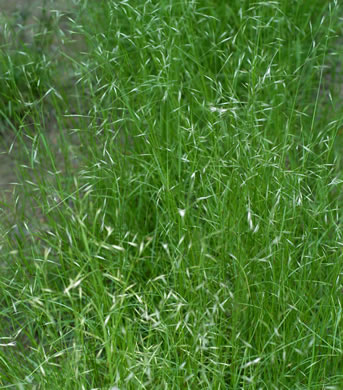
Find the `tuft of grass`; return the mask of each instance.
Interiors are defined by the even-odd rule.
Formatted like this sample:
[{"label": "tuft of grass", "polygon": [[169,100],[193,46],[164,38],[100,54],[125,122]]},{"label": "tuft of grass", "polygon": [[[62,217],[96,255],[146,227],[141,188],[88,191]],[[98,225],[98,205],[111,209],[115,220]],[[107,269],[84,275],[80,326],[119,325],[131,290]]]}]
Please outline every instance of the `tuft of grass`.
[{"label": "tuft of grass", "polygon": [[[43,15],[64,40],[80,37],[83,49],[74,54],[61,43],[55,53],[69,73],[57,72],[61,80],[51,77],[52,63],[31,60],[36,73],[29,72],[26,64],[9,65],[22,58],[19,49],[5,50],[0,63],[8,70],[1,97],[7,101],[0,113],[10,132],[14,130],[22,156],[18,186],[14,190],[11,218],[3,205],[1,211],[8,221],[1,225],[0,332],[0,388],[129,389],[339,389],[343,386],[342,303],[342,200],[339,194],[343,181],[338,153],[342,111],[333,68],[340,55],[336,37],[341,31],[341,5],[336,1],[239,1],[223,2],[198,0],[75,2],[74,13],[65,18],[67,28]],[[35,92],[35,104],[29,107],[19,104],[12,115],[9,109],[23,93],[22,84],[31,89],[30,79],[18,83],[14,69],[44,80],[44,88]],[[38,57],[48,59],[52,34],[41,45],[48,52]],[[49,89],[49,105],[43,99]]]}]

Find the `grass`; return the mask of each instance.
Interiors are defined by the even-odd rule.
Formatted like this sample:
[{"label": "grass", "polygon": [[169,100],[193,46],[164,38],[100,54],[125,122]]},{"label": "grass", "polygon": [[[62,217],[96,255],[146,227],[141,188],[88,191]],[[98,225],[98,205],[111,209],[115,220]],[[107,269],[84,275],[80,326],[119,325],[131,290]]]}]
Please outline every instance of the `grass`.
[{"label": "grass", "polygon": [[341,389],[343,385],[342,291],[342,191],[340,75],[337,67],[342,61],[339,47],[342,7],[337,1],[220,1],[210,0],[89,2],[81,0],[68,15],[50,10],[48,2],[33,26],[20,26],[32,32],[31,42],[24,38],[19,50],[4,32],[20,33],[14,22],[1,32],[0,79],[1,122],[5,140],[14,137],[20,151],[18,184],[13,191],[14,203],[2,202],[0,302],[0,388],[27,389]]}]

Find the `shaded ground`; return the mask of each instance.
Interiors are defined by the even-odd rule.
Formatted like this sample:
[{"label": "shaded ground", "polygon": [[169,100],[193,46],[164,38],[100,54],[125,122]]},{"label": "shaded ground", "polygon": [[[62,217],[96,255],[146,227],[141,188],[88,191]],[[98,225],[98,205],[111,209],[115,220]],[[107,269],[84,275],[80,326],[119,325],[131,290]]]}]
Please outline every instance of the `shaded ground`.
[{"label": "shaded ground", "polygon": [[[74,88],[75,78],[72,66],[65,58],[62,53],[66,53],[70,56],[76,56],[84,48],[84,44],[79,35],[71,33],[71,22],[67,19],[73,17],[74,5],[72,1],[58,0],[51,1],[41,0],[22,0],[16,1],[0,0],[0,48],[5,54],[9,48],[5,38],[9,25],[18,41],[13,41],[13,46],[25,44],[37,49],[36,38],[39,37],[38,50],[54,56],[54,88],[65,91],[69,99],[75,92]],[[15,123],[11,125],[1,117],[0,124],[0,211],[4,211],[13,224],[15,220],[14,194],[18,181],[16,167],[21,164],[28,165],[28,158],[23,151],[23,145],[19,143],[12,126],[16,126],[16,131],[32,127],[29,122],[35,122],[28,116],[21,124]],[[65,165],[65,158],[59,145],[61,132],[65,133],[70,143],[68,147],[71,163],[68,168],[72,167],[76,169],[79,165],[77,159],[77,151],[79,144],[77,137],[70,137],[68,125],[72,128],[72,123],[68,124],[67,120],[62,124],[57,122],[53,107],[47,103],[44,108],[46,119],[41,127],[47,140],[55,153],[54,157],[56,161],[56,170],[61,171],[63,175],[71,174]],[[29,151],[32,147],[32,137],[25,135],[23,139]],[[5,111],[7,102],[0,101],[0,109]]]}]

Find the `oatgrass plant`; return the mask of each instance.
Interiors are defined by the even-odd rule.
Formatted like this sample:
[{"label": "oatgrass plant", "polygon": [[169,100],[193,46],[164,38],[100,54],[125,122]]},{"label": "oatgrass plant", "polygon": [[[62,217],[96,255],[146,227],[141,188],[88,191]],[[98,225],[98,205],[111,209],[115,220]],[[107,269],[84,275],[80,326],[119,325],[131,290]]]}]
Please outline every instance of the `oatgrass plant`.
[{"label": "oatgrass plant", "polygon": [[[51,15],[59,15],[53,29],[60,31],[54,52],[45,44],[35,54],[46,61],[34,74],[20,62],[20,84],[9,65],[23,54],[2,46],[0,66],[10,69],[0,81],[9,88],[1,91],[1,99],[10,98],[0,114],[21,148],[22,158],[9,218],[9,203],[4,203],[1,244],[0,311],[0,388],[36,389],[343,389],[342,288],[342,214],[340,146],[341,111],[336,66],[342,62],[338,44],[343,8],[337,1],[193,1],[77,1],[72,13],[64,16],[48,8]],[[44,85],[24,101],[19,100],[31,85],[29,75],[44,76]],[[78,37],[84,49],[77,54],[64,46]],[[61,66],[68,71],[62,82]],[[52,78],[49,57],[56,75]]]}]

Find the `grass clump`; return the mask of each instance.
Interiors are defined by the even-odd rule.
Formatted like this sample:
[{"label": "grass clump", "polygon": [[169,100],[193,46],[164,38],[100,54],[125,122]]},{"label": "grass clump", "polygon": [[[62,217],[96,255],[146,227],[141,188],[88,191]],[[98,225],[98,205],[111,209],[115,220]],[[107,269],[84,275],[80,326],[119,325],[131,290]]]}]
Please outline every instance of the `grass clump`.
[{"label": "grass clump", "polygon": [[[77,91],[72,108],[59,98],[50,100],[58,122],[58,146],[53,146],[44,132],[46,126],[40,105],[33,107],[35,135],[27,149],[29,163],[22,165],[22,185],[16,189],[16,207],[22,211],[15,225],[4,225],[2,246],[0,384],[5,388],[119,388],[308,389],[341,388],[343,383],[341,319],[342,273],[341,173],[336,150],[341,112],[338,103],[338,92],[326,76],[337,55],[335,44],[340,27],[341,6],[336,2],[216,2],[183,0],[178,2],[78,2],[77,17],[71,18],[69,34],[82,36],[84,51],[72,57],[61,47],[58,51],[73,70]],[[76,171],[68,161],[73,150],[72,137],[78,137],[78,163]],[[56,150],[65,158],[60,170]]]}]

